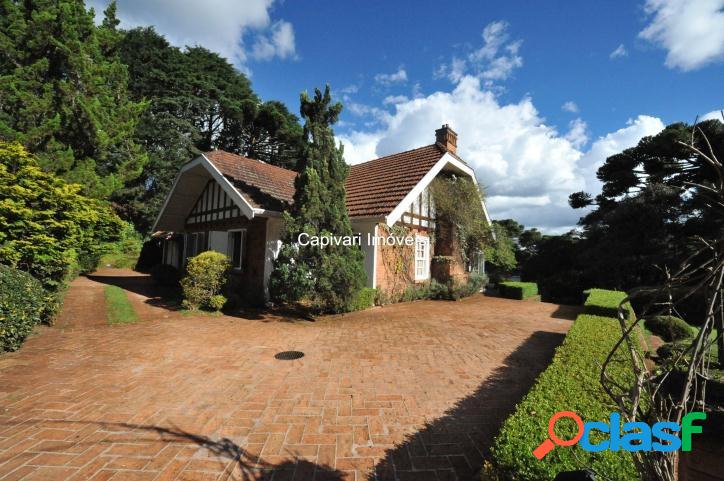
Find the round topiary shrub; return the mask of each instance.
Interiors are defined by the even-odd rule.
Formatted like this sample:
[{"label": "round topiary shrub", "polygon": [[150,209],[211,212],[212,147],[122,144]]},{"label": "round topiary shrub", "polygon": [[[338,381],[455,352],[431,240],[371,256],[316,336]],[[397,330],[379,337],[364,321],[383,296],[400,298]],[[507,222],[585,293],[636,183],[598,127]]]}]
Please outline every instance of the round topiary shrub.
[{"label": "round topiary shrub", "polygon": [[32,331],[35,325],[41,322],[46,306],[47,295],[40,282],[27,273],[10,267],[0,265],[0,352],[17,350],[25,339]]},{"label": "round topiary shrub", "polygon": [[645,319],[645,327],[658,336],[667,342],[673,342],[691,338],[695,334],[695,330],[688,324],[684,320],[674,316],[654,316]]},{"label": "round topiary shrub", "polygon": [[184,297],[191,309],[206,308],[218,310],[222,307],[221,298],[225,304],[226,299],[219,295],[226,280],[226,273],[230,266],[227,256],[216,251],[206,251],[188,260],[187,269],[187,274],[181,281]]}]

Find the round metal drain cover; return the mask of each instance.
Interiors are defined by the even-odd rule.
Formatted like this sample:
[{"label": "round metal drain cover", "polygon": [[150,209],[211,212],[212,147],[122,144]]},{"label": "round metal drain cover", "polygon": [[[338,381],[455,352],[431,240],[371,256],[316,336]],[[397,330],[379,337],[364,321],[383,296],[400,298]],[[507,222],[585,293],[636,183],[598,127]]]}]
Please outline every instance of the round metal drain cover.
[{"label": "round metal drain cover", "polygon": [[293,360],[298,359],[304,357],[304,353],[300,351],[284,351],[276,354],[274,357],[279,360]]}]

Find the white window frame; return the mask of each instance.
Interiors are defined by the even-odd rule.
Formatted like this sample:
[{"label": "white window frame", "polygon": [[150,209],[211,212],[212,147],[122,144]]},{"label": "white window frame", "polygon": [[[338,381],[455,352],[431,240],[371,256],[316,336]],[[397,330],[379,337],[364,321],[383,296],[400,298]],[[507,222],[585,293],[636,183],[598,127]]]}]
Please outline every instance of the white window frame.
[{"label": "white window frame", "polygon": [[[247,241],[247,229],[232,229],[227,231],[227,255],[234,271],[242,272],[244,270],[246,245]],[[233,238],[232,234],[236,232],[241,232],[240,241],[241,247],[240,245],[239,261],[240,265],[233,265],[233,254],[234,245]]]},{"label": "white window frame", "polygon": [[[430,241],[428,236],[416,236],[415,239],[414,266],[414,277],[415,281],[419,281],[428,279],[430,275]],[[420,256],[419,246],[423,246],[422,256]],[[420,262],[422,263],[421,267],[422,271],[417,267]]]}]

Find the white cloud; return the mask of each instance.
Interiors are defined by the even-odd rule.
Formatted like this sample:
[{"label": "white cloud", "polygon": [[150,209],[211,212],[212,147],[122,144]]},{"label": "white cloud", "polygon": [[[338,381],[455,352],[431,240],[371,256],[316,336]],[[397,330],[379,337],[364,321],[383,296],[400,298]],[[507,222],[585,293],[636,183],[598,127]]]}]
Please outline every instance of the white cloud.
[{"label": "white cloud", "polygon": [[635,119],[630,119],[625,127],[601,137],[594,141],[589,150],[581,157],[580,166],[585,178],[586,191],[594,195],[600,193],[601,183],[596,177],[596,173],[607,157],[621,152],[625,149],[635,146],[642,137],[655,135],[665,127],[662,121],[658,118],[641,114]]},{"label": "white cloud", "polygon": [[666,65],[671,68],[679,68],[685,71],[693,70],[714,62],[724,60],[724,0],[646,0],[645,11],[653,18],[648,26],[640,32],[639,36],[654,43],[667,50]]},{"label": "white cloud", "polygon": [[628,56],[628,52],[624,44],[620,44],[617,48],[610,53],[609,56],[610,59],[614,59]]},{"label": "white cloud", "polygon": [[407,96],[403,95],[390,95],[392,96],[388,96],[383,99],[383,103],[384,105],[395,104],[405,102],[409,100]]},{"label": "white cloud", "polygon": [[561,107],[561,109],[567,112],[575,113],[579,113],[579,108],[575,102],[571,101],[566,101]]},{"label": "white cloud", "polygon": [[569,130],[566,134],[565,137],[574,147],[579,148],[583,147],[588,141],[587,130],[587,123],[578,117],[569,123]]},{"label": "white cloud", "polygon": [[724,108],[723,108],[719,110],[715,110],[704,115],[700,117],[700,121],[712,120],[715,119],[724,122],[724,113],[723,115]]},{"label": "white cloud", "polygon": [[406,82],[408,78],[406,71],[401,65],[396,72],[388,74],[384,74],[382,73],[375,75],[374,79],[377,83],[385,85],[396,83],[402,83]]},{"label": "white cloud", "polygon": [[[203,2],[194,0],[123,0],[118,3],[118,15],[123,27],[128,28],[152,25],[173,44],[182,47],[188,45],[201,45],[220,54],[233,62],[244,64],[251,53],[254,58],[269,59],[278,56],[284,58],[295,57],[294,34],[292,25],[284,21],[272,22],[270,11],[274,0],[244,0],[242,5],[236,0],[208,0]],[[107,6],[109,0],[89,0],[89,5],[94,7],[98,17]],[[251,40],[251,49],[246,49],[245,40]]]},{"label": "white cloud", "polygon": [[509,78],[514,70],[523,65],[523,60],[519,53],[522,42],[521,40],[511,41],[508,32],[509,23],[502,21],[497,21],[487,24],[482,33],[483,45],[479,48],[470,52],[463,58],[453,57],[449,64],[441,64],[434,74],[438,78],[446,77],[454,83],[461,81],[465,75],[472,75],[486,80],[488,84]]},{"label": "white cloud", "polygon": [[278,21],[271,27],[269,35],[262,35],[257,38],[252,48],[251,56],[258,60],[268,60],[278,56],[280,59],[293,58],[296,56],[295,47],[295,37],[293,27],[289,22],[283,21]]},{"label": "white cloud", "polygon": [[553,127],[546,125],[529,97],[512,104],[500,104],[495,94],[482,86],[483,79],[465,75],[451,92],[438,91],[426,96],[394,103],[394,112],[381,118],[378,130],[357,130],[338,136],[345,147],[345,160],[354,164],[392,153],[434,143],[434,130],[448,122],[458,133],[458,153],[475,169],[479,182],[487,189],[489,209],[493,218],[513,218],[530,227],[535,226],[549,233],[564,232],[576,224],[581,212],[570,208],[567,203],[568,194],[582,190],[596,192],[601,187],[590,180],[591,172],[595,181],[595,169],[609,155],[635,144],[642,135],[650,135],[664,126],[658,119],[642,116],[630,122],[627,127],[596,141],[586,153],[580,150],[586,136],[586,123],[579,118],[573,121],[568,132],[562,135]]}]

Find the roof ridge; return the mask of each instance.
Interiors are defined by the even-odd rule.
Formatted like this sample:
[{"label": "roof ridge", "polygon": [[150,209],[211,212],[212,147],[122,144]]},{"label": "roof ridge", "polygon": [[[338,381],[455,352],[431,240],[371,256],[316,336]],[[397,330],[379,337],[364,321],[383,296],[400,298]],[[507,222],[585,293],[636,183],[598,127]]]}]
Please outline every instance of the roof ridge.
[{"label": "roof ridge", "polygon": [[415,151],[432,147],[436,147],[442,153],[442,149],[440,149],[436,142],[435,144],[431,144],[419,147],[414,148],[404,151],[394,153],[379,157],[366,161],[356,164],[350,165],[353,167],[364,165],[373,162],[395,156],[410,153]]},{"label": "roof ridge", "polygon": [[226,151],[222,149],[214,149],[214,150],[203,152],[203,155],[214,154],[212,153],[218,152],[224,154],[235,156],[241,159],[250,161],[279,170],[290,173],[296,176],[297,172],[296,171],[265,162],[261,160],[245,156],[235,153]]}]

